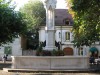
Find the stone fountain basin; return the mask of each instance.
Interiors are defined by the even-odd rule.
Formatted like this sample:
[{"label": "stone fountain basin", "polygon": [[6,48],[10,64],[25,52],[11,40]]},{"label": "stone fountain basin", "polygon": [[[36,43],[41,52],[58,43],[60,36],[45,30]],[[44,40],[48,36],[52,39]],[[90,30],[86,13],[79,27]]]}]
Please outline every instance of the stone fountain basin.
[{"label": "stone fountain basin", "polygon": [[41,70],[45,69],[48,70],[57,69],[55,70],[60,69],[88,69],[89,67],[89,57],[87,56],[11,56],[12,58],[12,68],[15,69],[43,69]]}]

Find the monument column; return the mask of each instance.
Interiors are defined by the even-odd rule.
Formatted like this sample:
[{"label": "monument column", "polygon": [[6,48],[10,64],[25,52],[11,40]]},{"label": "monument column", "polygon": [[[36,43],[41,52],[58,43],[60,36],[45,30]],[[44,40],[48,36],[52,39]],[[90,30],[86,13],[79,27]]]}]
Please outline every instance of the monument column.
[{"label": "monument column", "polygon": [[49,50],[50,51],[56,49],[55,44],[55,19],[54,21],[55,17],[55,14],[54,16],[55,13],[54,14],[55,11],[57,1],[55,0],[45,0],[44,3],[44,4],[46,11],[46,28],[45,26],[46,34],[46,48],[45,46],[44,50]]}]

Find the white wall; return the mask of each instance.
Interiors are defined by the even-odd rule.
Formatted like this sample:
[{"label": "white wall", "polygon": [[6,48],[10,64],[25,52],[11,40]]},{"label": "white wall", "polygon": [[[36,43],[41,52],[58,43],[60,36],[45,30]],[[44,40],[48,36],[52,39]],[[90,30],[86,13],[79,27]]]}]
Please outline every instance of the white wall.
[{"label": "white wall", "polygon": [[[73,45],[74,44],[70,42],[73,41],[73,33],[71,32],[72,26],[61,26],[63,27],[59,26],[55,26],[55,39],[57,42],[61,42],[61,38],[62,38],[62,44],[65,44],[63,45],[62,45],[62,49],[64,49],[66,47],[71,47],[74,51],[75,49]],[[40,28],[39,35],[39,40],[41,41],[45,41],[45,36],[46,38],[45,31],[45,27],[41,27],[43,28]],[[70,41],[66,41],[65,38],[65,32],[70,32]],[[100,45],[98,44],[95,45],[95,46],[99,51],[99,57],[100,55]],[[87,47],[86,48],[87,53],[90,53],[89,52],[90,47],[89,46]],[[62,37],[60,37],[59,39],[59,31],[61,33]],[[91,48],[93,46],[92,44]],[[88,54],[88,55],[89,55],[90,54]]]},{"label": "white wall", "polygon": [[[56,26],[55,29],[56,31],[55,36],[57,43],[59,41],[66,44],[70,43],[71,44],[72,39],[73,41],[73,36],[71,35],[73,35],[71,31],[72,26],[61,26],[63,27],[59,26]],[[65,34],[66,32],[70,32],[70,40],[68,41],[65,40]],[[59,31],[61,34],[61,38],[59,38]],[[61,39],[62,39],[62,40],[61,41]]]},{"label": "white wall", "polygon": [[[64,42],[66,42],[65,39],[65,32],[70,32],[70,41],[69,41],[70,43],[73,39],[72,35],[71,30],[72,27],[71,27],[66,26],[68,27],[64,26],[62,29],[58,26],[56,26],[55,29],[55,39],[57,42],[61,41],[61,37],[62,38],[62,42],[66,43]],[[41,42],[45,41],[46,37],[46,33],[45,35],[46,32],[44,28],[45,27],[41,27],[41,29],[39,31],[39,41],[43,41]],[[59,38],[59,32],[60,32],[62,36]],[[68,42],[68,41],[67,40],[67,42]]]},{"label": "white wall", "polygon": [[11,46],[12,50],[12,54],[10,55],[11,54],[8,55],[10,59],[10,56],[14,55],[15,56],[21,56],[22,54],[21,43],[21,39],[19,38],[21,37],[17,38],[12,42],[14,43],[9,43],[2,46],[0,46],[0,60],[1,58],[4,54],[4,47],[7,46]]},{"label": "white wall", "polygon": [[[62,44],[68,44],[73,46],[74,45],[70,42],[73,40],[73,36],[71,35],[73,35],[71,31],[72,26],[65,26],[61,27],[59,26],[55,26],[55,40],[58,42],[62,42]],[[44,42],[46,38],[46,31],[44,26],[40,28],[39,33],[39,40],[40,42]],[[65,34],[66,32],[70,32],[70,40],[68,41],[65,40]],[[59,31],[60,33],[61,36],[59,38]],[[62,40],[61,41],[61,39],[62,39]],[[65,47],[65,46],[64,45],[64,47]]]},{"label": "white wall", "polygon": [[21,42],[20,38],[16,38],[14,42],[11,44],[12,48],[12,55],[18,56],[22,55]]},{"label": "white wall", "polygon": [[[61,41],[61,35],[62,31],[60,30],[56,30],[55,36],[55,40],[58,42]],[[59,31],[60,33],[60,38],[59,35]]]},{"label": "white wall", "polygon": [[46,37],[45,30],[39,30],[39,40],[40,42],[44,42],[46,39]]}]

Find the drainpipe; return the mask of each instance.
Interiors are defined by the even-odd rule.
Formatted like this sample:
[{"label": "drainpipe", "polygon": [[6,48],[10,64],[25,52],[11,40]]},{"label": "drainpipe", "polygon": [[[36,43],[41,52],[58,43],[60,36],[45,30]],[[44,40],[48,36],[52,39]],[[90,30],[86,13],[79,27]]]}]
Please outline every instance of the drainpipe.
[{"label": "drainpipe", "polygon": [[62,24],[61,26],[61,51],[62,49]]}]

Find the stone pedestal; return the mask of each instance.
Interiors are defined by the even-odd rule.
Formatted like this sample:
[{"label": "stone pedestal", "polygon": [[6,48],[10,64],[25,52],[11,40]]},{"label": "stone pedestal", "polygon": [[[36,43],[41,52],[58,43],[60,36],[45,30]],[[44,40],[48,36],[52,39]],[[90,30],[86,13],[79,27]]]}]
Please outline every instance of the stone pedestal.
[{"label": "stone pedestal", "polygon": [[54,19],[55,15],[54,11],[55,11],[57,1],[55,0],[45,0],[44,3],[44,4],[46,11],[46,30],[45,28],[46,32],[46,48],[45,46],[44,50],[52,50],[56,49],[55,44],[55,20]]},{"label": "stone pedestal", "polygon": [[45,46],[44,50],[50,50],[48,51],[52,50],[56,50],[55,41],[55,30],[46,30],[46,48]]}]

